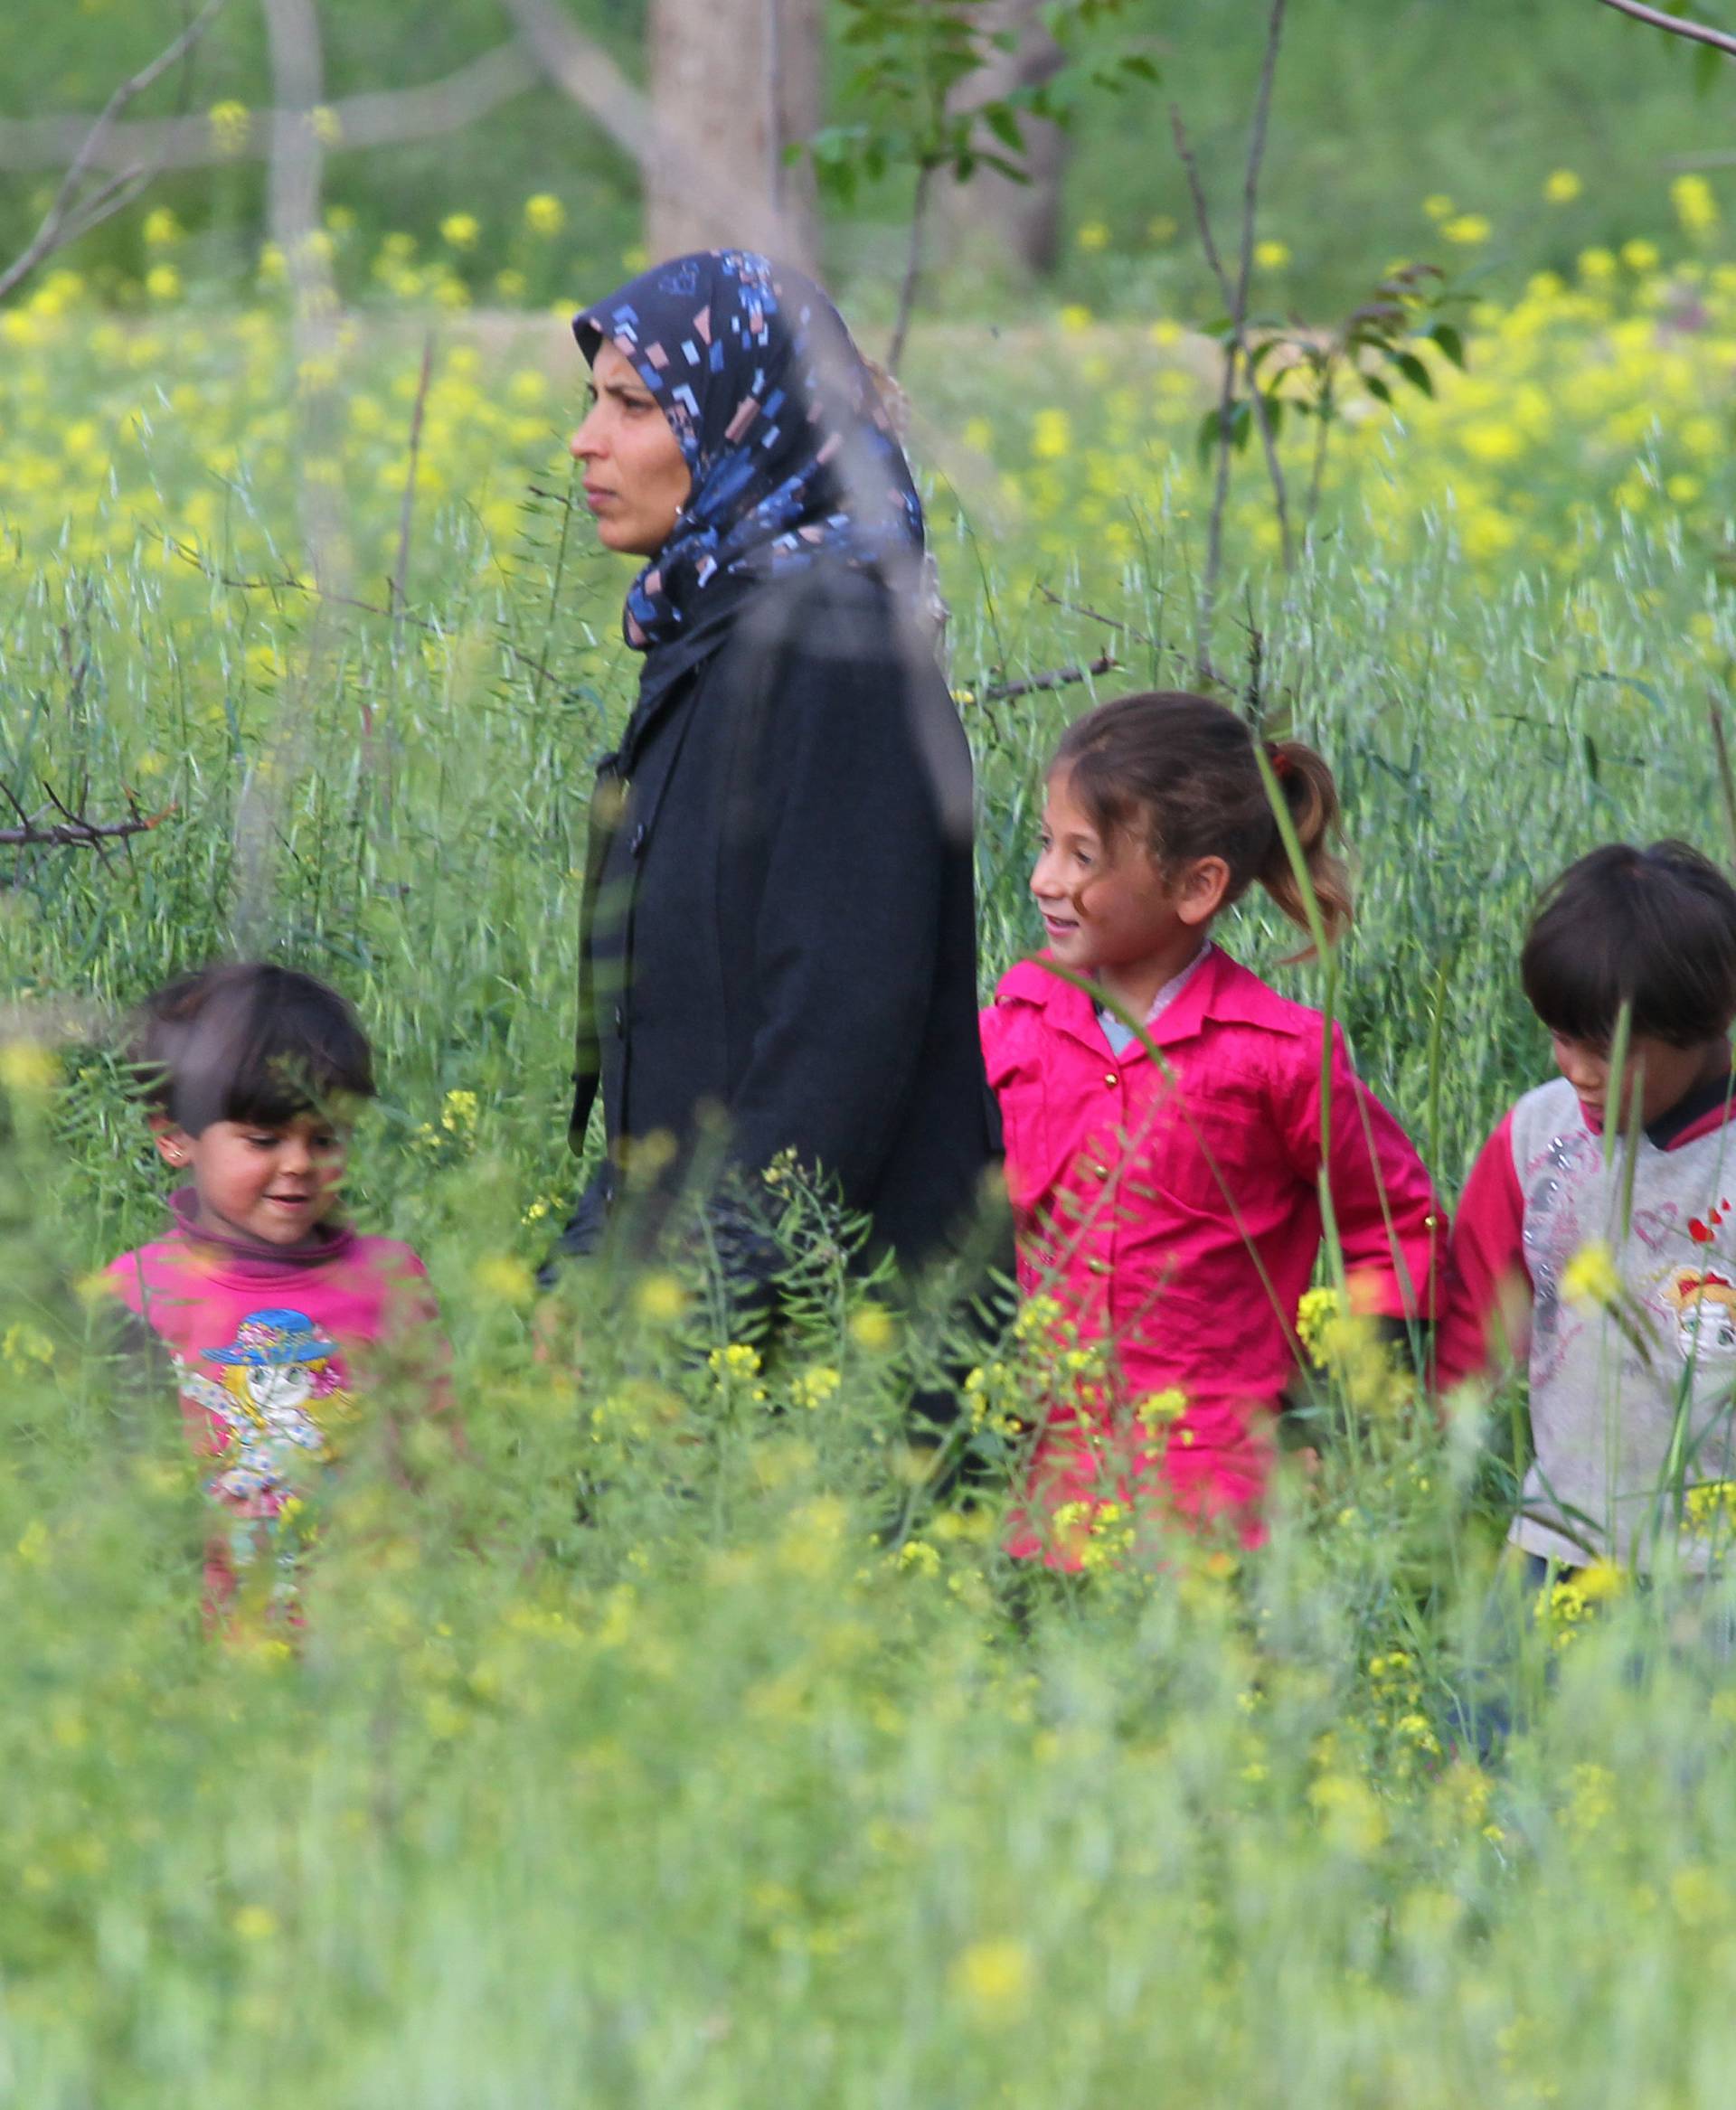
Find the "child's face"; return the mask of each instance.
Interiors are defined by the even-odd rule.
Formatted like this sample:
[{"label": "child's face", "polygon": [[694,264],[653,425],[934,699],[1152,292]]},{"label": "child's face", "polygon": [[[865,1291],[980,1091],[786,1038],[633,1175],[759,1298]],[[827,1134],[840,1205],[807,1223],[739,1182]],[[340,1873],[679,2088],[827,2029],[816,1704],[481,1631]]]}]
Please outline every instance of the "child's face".
[{"label": "child's face", "polygon": [[1629,1043],[1627,1063],[1618,1091],[1612,1081],[1609,1048],[1551,1032],[1552,1050],[1559,1069],[1573,1088],[1593,1128],[1601,1129],[1609,1106],[1616,1105],[1619,1119],[1626,1121],[1637,1089],[1639,1095],[1639,1127],[1646,1127],[1670,1112],[1695,1087],[1726,1074],[1730,1065],[1729,1044],[1721,1041],[1680,1048],[1649,1035],[1634,1035]]},{"label": "child's face", "polygon": [[167,1125],[156,1130],[159,1151],[170,1165],[190,1169],[197,1198],[197,1220],[207,1230],[241,1234],[275,1245],[293,1246],[307,1238],[336,1205],[349,1137],[344,1125],[322,1114],[306,1113],[281,1126],[220,1121],[210,1124],[196,1136]]},{"label": "child's face", "polygon": [[1194,946],[1222,892],[1222,882],[1211,892],[1209,908],[1190,887],[1171,888],[1148,852],[1129,843],[1106,844],[1094,821],[1071,797],[1067,773],[1059,770],[1051,779],[1030,890],[1042,913],[1050,952],[1057,961],[1080,973],[1128,970]]}]

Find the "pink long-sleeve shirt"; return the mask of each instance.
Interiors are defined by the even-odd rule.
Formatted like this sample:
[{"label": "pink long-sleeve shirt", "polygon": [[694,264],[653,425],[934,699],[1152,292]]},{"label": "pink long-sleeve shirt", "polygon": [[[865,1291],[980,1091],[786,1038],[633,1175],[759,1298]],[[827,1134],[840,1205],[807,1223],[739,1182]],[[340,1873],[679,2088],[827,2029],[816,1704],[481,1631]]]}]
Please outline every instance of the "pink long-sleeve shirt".
[{"label": "pink long-sleeve shirt", "polygon": [[278,1596],[288,1597],[297,1545],[279,1522],[350,1440],[372,1370],[386,1352],[412,1353],[421,1367],[429,1408],[448,1411],[447,1353],[426,1269],[410,1248],[335,1223],[302,1246],[285,1248],[235,1238],[214,1238],[197,1229],[191,1189],[173,1197],[171,1233],[114,1260],[105,1273],[121,1300],[161,1341],[175,1373],[185,1434],[193,1449],[212,1464],[207,1487],[223,1519],[206,1546],[207,1608],[218,1611],[234,1597],[241,1572],[264,1554],[284,1568]]},{"label": "pink long-sleeve shirt", "polygon": [[[1293,1320],[1321,1248],[1323,1170],[1345,1267],[1359,1310],[1388,1317],[1432,1317],[1444,1218],[1415,1148],[1396,1120],[1355,1076],[1338,1028],[1330,1036],[1328,1118],[1322,1123],[1323,1016],[1281,996],[1213,946],[1147,1031],[1159,1060],[1138,1042],[1112,1053],[1088,994],[1033,959],[1010,971],[981,1020],[987,1069],[1003,1113],[1023,1291],[1054,1295],[1082,1341],[1109,1342],[1114,1376],[1111,1396],[1097,1405],[1057,1402],[1036,1447],[1033,1503],[1048,1511],[1113,1491],[1124,1499],[1159,1492],[1185,1516],[1226,1516],[1250,1543],[1258,1540],[1277,1408],[1300,1362]],[[1175,1389],[1185,1397],[1182,1412],[1152,1433],[1137,1415],[1141,1401]],[[1014,1552],[1040,1550],[1034,1530],[1014,1536]]]}]

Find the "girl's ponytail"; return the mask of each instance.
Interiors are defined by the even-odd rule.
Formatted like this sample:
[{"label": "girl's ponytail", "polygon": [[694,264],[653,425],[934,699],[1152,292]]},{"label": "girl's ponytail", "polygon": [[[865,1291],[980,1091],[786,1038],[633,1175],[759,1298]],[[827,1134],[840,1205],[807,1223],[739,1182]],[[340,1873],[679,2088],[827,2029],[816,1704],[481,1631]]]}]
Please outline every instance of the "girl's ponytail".
[{"label": "girl's ponytail", "polygon": [[[1316,751],[1301,741],[1282,739],[1267,744],[1267,758],[1287,807],[1321,923],[1329,941],[1336,942],[1352,922],[1353,906],[1348,872],[1344,863],[1328,847],[1328,838],[1339,831],[1342,808],[1331,768]],[[1281,832],[1274,830],[1274,842],[1255,875],[1285,916],[1303,929],[1312,929],[1304,890]]]},{"label": "girl's ponytail", "polygon": [[1204,856],[1222,857],[1231,870],[1223,904],[1234,902],[1257,880],[1288,918],[1311,931],[1306,896],[1272,808],[1273,779],[1287,808],[1325,937],[1334,943],[1352,920],[1351,893],[1345,867],[1326,845],[1341,817],[1337,789],[1328,765],[1311,747],[1289,739],[1264,745],[1271,776],[1261,770],[1257,738],[1242,717],[1216,702],[1188,692],[1154,692],[1125,697],[1099,705],[1073,724],[1061,739],[1052,768],[1066,774],[1071,792],[1109,843],[1120,837],[1137,843],[1166,871]]}]

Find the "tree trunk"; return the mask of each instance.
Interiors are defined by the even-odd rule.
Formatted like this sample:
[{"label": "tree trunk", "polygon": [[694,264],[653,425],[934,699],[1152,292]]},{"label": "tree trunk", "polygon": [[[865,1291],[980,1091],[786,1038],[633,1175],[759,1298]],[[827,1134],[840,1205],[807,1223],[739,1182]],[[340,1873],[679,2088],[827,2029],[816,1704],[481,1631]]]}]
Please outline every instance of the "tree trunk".
[{"label": "tree trunk", "polygon": [[[1050,123],[1025,122],[1025,165],[1032,180],[1023,185],[987,169],[978,171],[967,184],[948,186],[948,218],[959,245],[970,250],[1011,261],[1015,268],[1030,273],[1049,273],[1059,261],[1061,181],[1070,148],[1065,134]],[[975,104],[995,99],[1018,88],[1033,88],[1054,75],[1063,57],[1040,19],[1042,0],[993,0],[986,14],[996,27],[1013,30],[1018,39],[1013,51],[992,50],[984,67],[962,85],[961,100]]]},{"label": "tree trunk", "polygon": [[654,165],[646,172],[646,243],[656,258],[712,247],[760,248],[810,269],[817,258],[817,207],[810,169],[784,164],[784,148],[818,129],[823,104],[823,38],[820,0],[651,0],[649,24],[652,94],[657,124],[681,140],[714,182],[684,184]]}]

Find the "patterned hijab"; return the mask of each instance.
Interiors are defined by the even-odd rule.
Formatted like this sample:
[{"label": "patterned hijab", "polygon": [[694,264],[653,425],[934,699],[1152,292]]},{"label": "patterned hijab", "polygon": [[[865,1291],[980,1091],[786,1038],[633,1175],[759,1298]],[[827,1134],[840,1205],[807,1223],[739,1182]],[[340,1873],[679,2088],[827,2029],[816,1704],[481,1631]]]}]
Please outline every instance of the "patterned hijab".
[{"label": "patterned hijab", "polygon": [[628,589],[622,626],[627,645],[648,655],[641,689],[660,689],[716,646],[749,585],[830,558],[908,585],[918,580],[924,556],[924,517],[910,469],[882,408],[873,378],[834,306],[808,278],[753,252],[711,250],[659,265],[574,317],[573,333],[589,363],[609,340],[628,358],[675,432],[691,476],[691,491],[669,538]]}]

